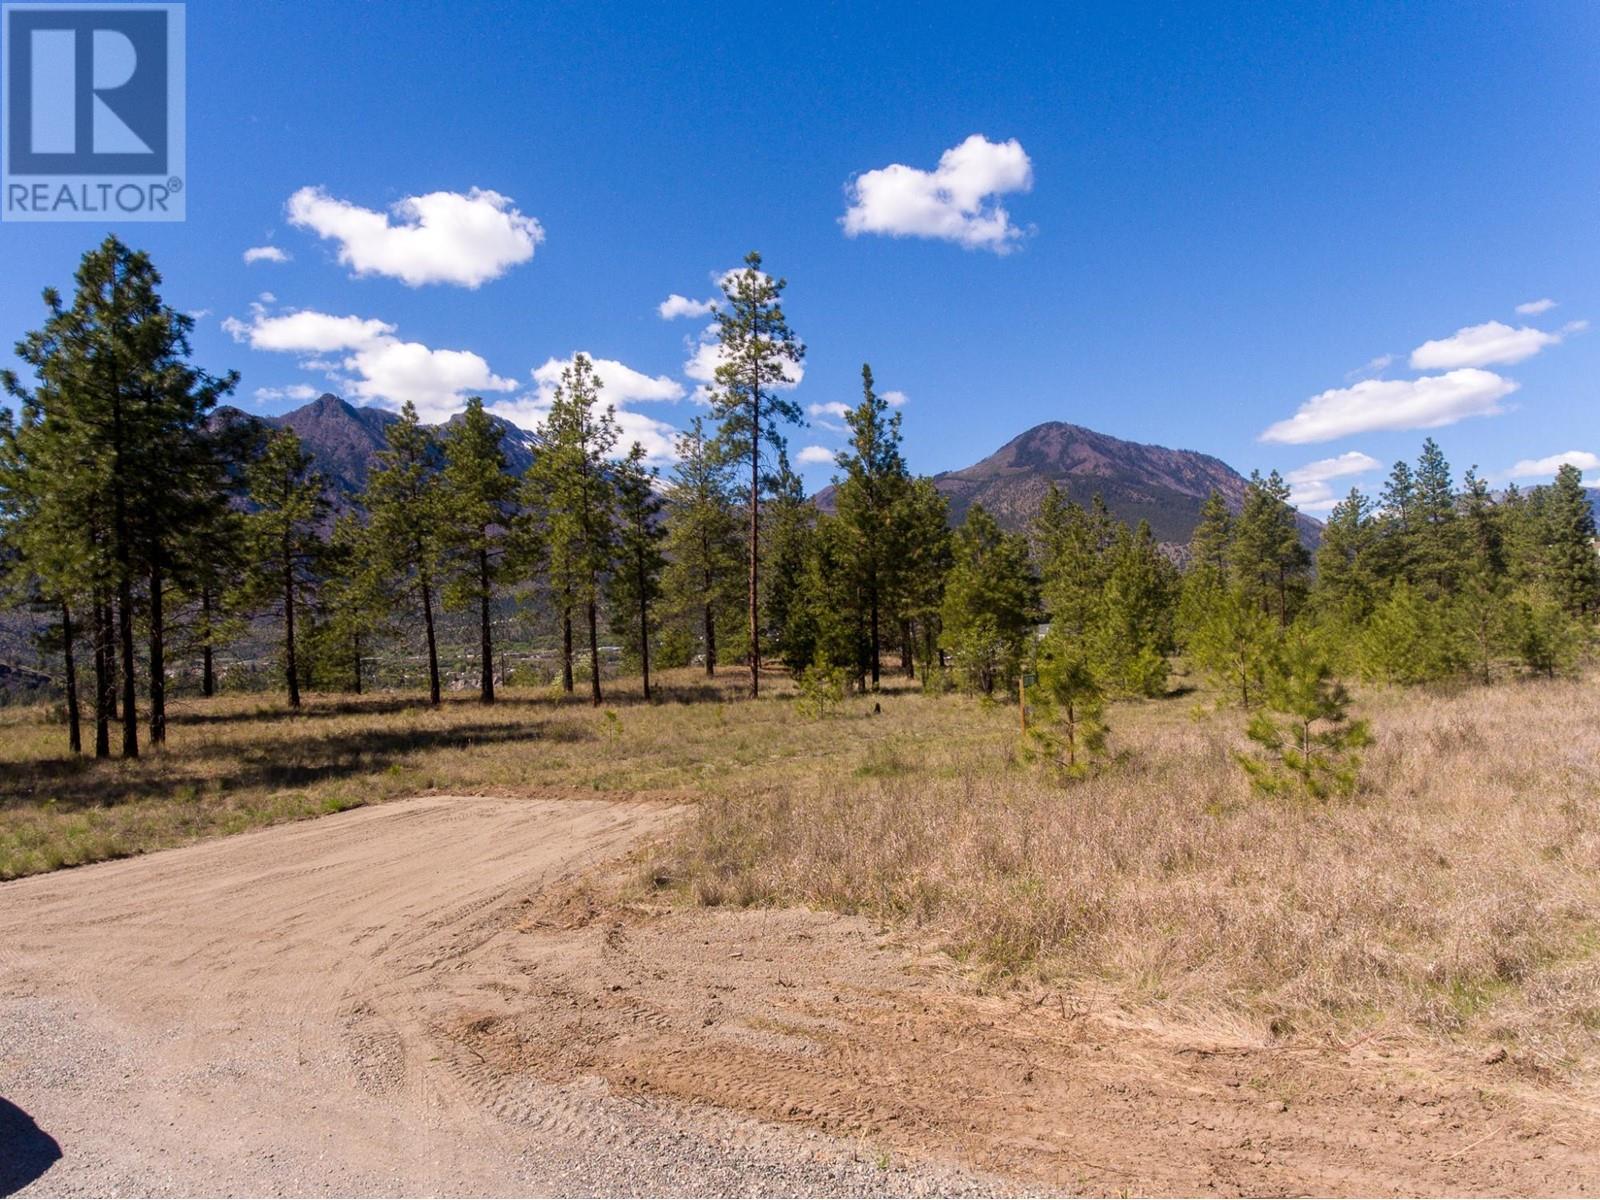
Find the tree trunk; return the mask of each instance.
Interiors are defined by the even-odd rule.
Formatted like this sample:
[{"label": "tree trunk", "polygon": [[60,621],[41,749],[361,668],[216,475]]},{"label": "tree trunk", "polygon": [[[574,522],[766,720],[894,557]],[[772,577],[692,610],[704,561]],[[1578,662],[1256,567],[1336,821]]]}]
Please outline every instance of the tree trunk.
[{"label": "tree trunk", "polygon": [[286,536],[283,549],[282,578],[285,625],[285,672],[289,703],[292,709],[300,709],[301,703],[296,653],[296,615],[292,559]]},{"label": "tree trunk", "polygon": [[430,700],[431,705],[436,706],[440,704],[441,692],[432,601],[431,585],[425,573],[420,578],[421,597],[423,602],[428,659]]},{"label": "tree trunk", "polygon": [[597,614],[597,606],[595,600],[589,599],[586,605],[586,612],[591,660],[591,704],[597,708],[602,702],[602,695],[600,679],[600,667],[598,655]]},{"label": "tree trunk", "polygon": [[64,676],[69,734],[69,749],[72,754],[81,754],[82,746],[79,702],[74,651],[74,634],[70,606],[64,597],[61,604],[63,636]]},{"label": "tree trunk", "polygon": [[759,695],[760,654],[759,637],[759,469],[761,422],[759,386],[752,389],[751,460],[749,511],[749,550],[748,595],[750,693],[752,700]]},{"label": "tree trunk", "polygon": [[870,601],[870,629],[869,633],[870,649],[870,675],[872,691],[878,691],[880,684],[880,612],[875,585]]},{"label": "tree trunk", "polygon": [[133,615],[133,601],[131,581],[125,573],[118,586],[118,613],[121,660],[122,717],[122,753],[125,758],[137,758],[139,754],[138,727],[136,711]]},{"label": "tree trunk", "polygon": [[201,597],[203,622],[205,631],[202,646],[202,695],[208,699],[215,695],[215,680],[211,617],[212,612],[211,590],[207,587],[202,589]]},{"label": "tree trunk", "polygon": [[562,619],[563,637],[562,683],[563,691],[570,695],[574,690],[573,659],[573,644],[571,610],[569,606],[563,609]]},{"label": "tree trunk", "polygon": [[901,672],[907,679],[915,679],[916,675],[914,663],[912,623],[908,620],[902,620],[900,624],[901,660]]},{"label": "tree trunk", "polygon": [[647,703],[651,698],[650,681],[649,614],[646,587],[648,580],[642,563],[637,575],[640,600],[640,642],[643,698]]},{"label": "tree trunk", "polygon": [[361,634],[357,632],[352,635],[353,659],[353,675],[354,691],[357,696],[362,695],[363,687]]},{"label": "tree trunk", "polygon": [[114,691],[111,673],[111,654],[110,617],[107,605],[97,591],[94,601],[94,626],[93,660],[95,679],[95,758],[107,758],[110,754],[109,728]]},{"label": "tree trunk", "polygon": [[715,624],[713,603],[707,601],[703,607],[705,653],[705,672],[708,678],[713,678],[715,674],[717,656],[716,651]]},{"label": "tree trunk", "polygon": [[480,642],[481,664],[480,699],[483,704],[491,704],[495,701],[490,602],[490,577],[488,551],[480,547],[479,554],[480,616]]},{"label": "tree trunk", "polygon": [[164,745],[166,738],[164,658],[164,617],[163,600],[164,582],[159,560],[159,549],[149,574],[150,601],[149,622],[149,733],[152,746]]},{"label": "tree trunk", "polygon": [[118,665],[120,653],[114,603],[108,596],[104,602],[104,629],[107,677],[107,706],[106,711],[111,722],[120,722],[120,679]]}]

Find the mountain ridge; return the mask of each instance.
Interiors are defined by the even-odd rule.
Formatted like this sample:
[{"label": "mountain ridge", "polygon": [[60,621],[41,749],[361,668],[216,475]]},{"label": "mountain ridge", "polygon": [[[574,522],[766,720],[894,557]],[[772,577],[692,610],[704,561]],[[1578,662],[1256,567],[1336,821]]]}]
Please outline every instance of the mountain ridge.
[{"label": "mountain ridge", "polygon": [[[933,475],[934,485],[949,498],[952,522],[958,522],[972,505],[981,503],[1006,529],[1025,529],[1052,482],[1084,506],[1100,494],[1114,516],[1133,525],[1148,519],[1158,542],[1186,546],[1210,491],[1217,490],[1234,512],[1242,505],[1248,481],[1222,460],[1212,455],[1122,439],[1065,421],[1046,421],[1020,433],[990,455],[967,467]],[[301,407],[276,416],[260,417],[230,406],[217,409],[215,421],[258,421],[271,428],[292,428],[310,453],[336,507],[343,508],[365,487],[374,460],[386,445],[386,431],[399,417],[387,409],[354,405],[329,392]],[[509,468],[519,476],[531,464],[537,443],[536,434],[495,416]],[[1318,541],[1321,523],[1301,515],[1302,535],[1310,545]],[[820,511],[832,511],[834,487],[830,484],[811,498]],[[462,418],[457,414],[433,429],[442,434]]]}]

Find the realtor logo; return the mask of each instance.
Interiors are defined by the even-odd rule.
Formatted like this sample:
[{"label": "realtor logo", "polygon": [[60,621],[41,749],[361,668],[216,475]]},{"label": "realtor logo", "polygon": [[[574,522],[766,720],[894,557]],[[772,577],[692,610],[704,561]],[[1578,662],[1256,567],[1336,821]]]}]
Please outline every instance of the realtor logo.
[{"label": "realtor logo", "polygon": [[0,6],[0,134],[4,139],[0,180],[0,219],[11,221],[184,220],[184,6],[180,4],[63,4],[9,3]]}]

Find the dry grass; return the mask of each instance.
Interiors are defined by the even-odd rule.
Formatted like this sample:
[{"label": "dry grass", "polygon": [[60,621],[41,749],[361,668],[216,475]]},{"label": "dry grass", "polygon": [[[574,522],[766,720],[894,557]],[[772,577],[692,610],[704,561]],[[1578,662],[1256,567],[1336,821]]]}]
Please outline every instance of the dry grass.
[{"label": "dry grass", "polygon": [[1378,734],[1354,800],[1319,805],[1255,797],[1230,759],[1242,721],[1228,710],[1196,718],[1194,698],[1120,706],[1111,713],[1117,761],[1096,777],[1061,786],[1016,758],[1016,709],[910,692],[848,700],[834,719],[805,720],[780,676],[760,703],[742,702],[736,671],[710,685],[690,671],[672,674],[649,707],[623,683],[600,711],[541,692],[513,691],[490,711],[461,696],[432,712],[409,697],[313,697],[299,716],[259,696],[175,705],[169,748],[136,763],[73,761],[60,755],[63,731],[39,709],[0,711],[0,879],[421,792],[642,792],[702,799],[697,817],[644,865],[653,884],[705,904],[807,904],[890,919],[998,976],[1065,980],[1143,1015],[1228,1026],[1267,1040],[1362,1037],[1379,1029],[1511,1046],[1517,1060],[1571,1075],[1600,1059],[1600,729],[1592,715],[1593,682],[1515,683],[1455,693],[1363,693],[1361,707]]},{"label": "dry grass", "polygon": [[906,707],[921,697],[886,704],[886,716],[873,718],[867,706],[820,726],[798,720],[782,674],[770,679],[772,695],[753,705],[742,699],[743,673],[731,669],[709,683],[701,672],[685,670],[659,680],[655,702],[643,705],[635,680],[614,683],[602,710],[546,690],[510,689],[488,710],[464,693],[431,710],[414,695],[312,695],[296,715],[275,698],[255,695],[181,701],[171,706],[168,746],[136,761],[77,759],[64,755],[65,731],[43,707],[0,709],[0,879],[133,854],[215,835],[428,791],[524,794],[561,790],[655,792],[680,796],[739,795],[779,779],[810,779],[836,756],[852,757],[881,736],[958,743],[978,736],[960,706],[928,707],[915,716]]},{"label": "dry grass", "polygon": [[1600,1026],[1600,728],[1592,714],[1593,683],[1525,683],[1451,694],[1379,693],[1363,705],[1378,731],[1358,797],[1339,803],[1290,802],[1253,796],[1230,757],[1241,720],[1228,711],[1197,719],[1183,700],[1119,708],[1112,715],[1122,759],[1097,777],[1061,786],[1013,760],[1010,712],[993,715],[965,702],[973,724],[994,732],[960,746],[904,744],[892,734],[809,779],[752,796],[712,798],[653,873],[676,881],[703,903],[798,903],[877,915],[922,929],[925,937],[993,972],[1064,980],[1149,1017],[1234,1028],[1265,1040],[1362,1037],[1382,1029],[1513,1045],[1518,1061],[1567,1073],[1597,1059]]}]

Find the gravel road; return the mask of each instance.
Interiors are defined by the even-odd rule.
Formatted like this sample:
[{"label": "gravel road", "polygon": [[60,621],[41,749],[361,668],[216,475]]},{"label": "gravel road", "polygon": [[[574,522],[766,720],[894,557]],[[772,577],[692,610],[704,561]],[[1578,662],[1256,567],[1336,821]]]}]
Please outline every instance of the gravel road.
[{"label": "gravel road", "polygon": [[431,796],[0,885],[0,1195],[806,1194],[918,1194],[992,1191],[993,1182],[933,1163],[884,1161],[856,1143],[703,1105],[617,1094],[596,1078],[549,1084],[532,1075],[502,1079],[492,1108],[456,1064],[463,1051],[434,1022],[464,991],[516,987],[468,968],[541,892],[664,828],[679,812],[661,805]]}]

